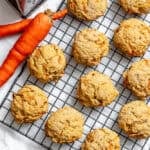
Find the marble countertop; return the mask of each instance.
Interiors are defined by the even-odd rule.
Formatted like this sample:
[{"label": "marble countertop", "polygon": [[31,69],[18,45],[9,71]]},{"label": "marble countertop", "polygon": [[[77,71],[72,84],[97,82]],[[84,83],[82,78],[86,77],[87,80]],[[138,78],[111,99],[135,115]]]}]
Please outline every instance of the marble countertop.
[{"label": "marble countertop", "polygon": [[[21,147],[21,150],[43,150],[45,149],[30,140],[21,135],[9,128],[0,123],[0,150],[20,150]],[[0,0],[0,24],[4,24],[17,21],[21,19],[18,13],[14,9],[14,8],[7,3],[6,0]],[[17,36],[13,36],[6,38],[0,39],[0,49],[1,53],[0,58],[0,63],[2,63],[2,62],[8,53],[14,42],[15,42],[19,35],[15,35]],[[33,16],[38,12],[42,11],[47,8],[49,8],[54,11],[56,11],[62,0],[47,0],[44,4],[37,9],[32,15]],[[15,73],[5,85],[1,88],[0,89],[0,103],[1,103],[9,89],[15,78],[20,71],[21,70],[21,66],[20,66]]]}]

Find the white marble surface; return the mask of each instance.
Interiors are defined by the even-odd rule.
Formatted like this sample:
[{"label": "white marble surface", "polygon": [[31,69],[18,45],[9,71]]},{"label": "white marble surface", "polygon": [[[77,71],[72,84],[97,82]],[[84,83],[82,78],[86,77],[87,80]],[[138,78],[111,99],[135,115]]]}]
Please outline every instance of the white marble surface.
[{"label": "white marble surface", "polygon": [[[0,124],[0,150],[40,150],[44,150],[44,148],[43,148],[26,138],[20,135],[16,132],[9,128],[4,126],[5,125]],[[14,8],[7,4],[6,0],[0,0],[0,24],[5,24],[7,23],[14,22],[21,19],[17,12],[14,9]],[[1,39],[0,40],[0,54],[1,52],[0,59],[0,65],[8,53],[14,42],[15,42],[19,35],[16,36],[13,36]],[[33,16],[38,12],[42,11],[47,8],[49,8],[55,12],[62,0],[47,0],[47,2],[46,2],[40,7],[31,15]],[[14,80],[17,74],[20,72],[21,66],[20,66],[15,73],[5,85],[1,88],[0,89],[0,103],[1,103],[7,92]]]},{"label": "white marble surface", "polygon": [[46,149],[42,147],[33,142],[25,137],[24,137],[11,129],[7,127],[2,124],[0,124],[0,150],[44,150]]}]

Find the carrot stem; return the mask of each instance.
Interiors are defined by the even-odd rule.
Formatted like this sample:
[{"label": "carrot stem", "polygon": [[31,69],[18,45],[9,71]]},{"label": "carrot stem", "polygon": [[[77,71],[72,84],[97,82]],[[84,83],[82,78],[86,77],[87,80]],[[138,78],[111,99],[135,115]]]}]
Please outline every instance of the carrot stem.
[{"label": "carrot stem", "polygon": [[68,11],[65,7],[65,9],[59,11],[55,13],[53,13],[52,18],[54,20],[60,19],[61,18],[65,16],[68,12]]}]

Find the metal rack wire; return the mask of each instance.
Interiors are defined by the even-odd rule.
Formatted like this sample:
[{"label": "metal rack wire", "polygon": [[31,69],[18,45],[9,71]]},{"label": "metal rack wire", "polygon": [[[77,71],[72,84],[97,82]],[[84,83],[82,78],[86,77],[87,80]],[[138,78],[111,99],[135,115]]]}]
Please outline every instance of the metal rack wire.
[{"label": "metal rack wire", "polygon": [[[39,82],[39,81],[29,74],[28,69],[25,65],[21,73],[15,81],[8,93],[1,106],[0,113],[0,121],[6,125],[39,144],[49,149],[58,150],[56,149],[66,150],[70,149],[75,150],[79,149],[87,134],[94,128],[107,127],[117,132],[121,139],[121,145],[123,150],[150,150],[149,140],[138,140],[130,139],[118,128],[117,123],[117,119],[118,113],[121,107],[126,103],[134,98],[128,90],[123,87],[122,82],[122,74],[124,70],[128,68],[131,63],[142,58],[135,58],[131,59],[122,55],[121,53],[114,48],[112,43],[113,31],[119,24],[122,20],[132,16],[129,16],[123,12],[116,0],[110,0],[108,9],[105,15],[96,21],[92,22],[81,22],[75,19],[69,15],[63,19],[59,21],[55,22],[54,26],[50,32],[42,43],[43,44],[50,43],[54,43],[59,45],[63,49],[67,59],[67,66],[65,71],[65,75],[60,79],[58,83],[52,83],[44,84]],[[93,69],[104,73],[110,76],[120,93],[118,99],[108,106],[92,109],[84,107],[78,103],[75,97],[76,87],[79,78],[84,74]],[[10,110],[10,104],[12,100],[12,94],[15,92],[27,83],[30,83],[38,86],[44,90],[47,94],[49,98],[49,112],[40,119],[32,124],[26,124],[19,125],[15,123],[11,115]],[[51,112],[55,111],[59,108],[63,107],[64,105],[68,105],[73,107],[84,114],[85,118],[85,123],[83,136],[81,139],[70,144],[64,144],[62,145],[53,143],[49,138],[45,136],[44,129],[44,124]],[[71,48],[73,39],[75,32],[87,27],[95,28],[103,32],[110,40],[111,47],[110,48],[110,52],[108,56],[102,59],[101,63],[95,67],[87,67],[77,64],[74,60],[71,55]],[[145,16],[139,17],[149,23],[150,23],[150,15]],[[59,9],[66,7],[66,2],[63,2]],[[144,57],[150,57],[150,51],[148,50]]]}]

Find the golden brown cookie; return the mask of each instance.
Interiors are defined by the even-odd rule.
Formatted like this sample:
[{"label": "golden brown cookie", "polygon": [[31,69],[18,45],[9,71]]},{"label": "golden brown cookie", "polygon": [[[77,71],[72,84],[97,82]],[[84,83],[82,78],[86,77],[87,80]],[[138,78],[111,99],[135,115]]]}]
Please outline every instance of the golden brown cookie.
[{"label": "golden brown cookie", "polygon": [[42,115],[46,113],[48,109],[48,100],[46,94],[39,88],[33,85],[25,85],[25,86],[18,91],[18,92],[13,95],[13,100],[11,104],[11,112],[16,122],[21,123],[31,123],[37,120],[42,117]]},{"label": "golden brown cookie", "polygon": [[74,141],[80,138],[81,138],[83,130],[84,119],[83,118],[82,114],[80,113],[76,110],[68,106],[66,106],[62,108],[57,110],[56,112],[53,112],[47,121],[45,127],[45,131],[47,136],[51,137],[52,141],[58,143],[69,143]]},{"label": "golden brown cookie", "polygon": [[128,136],[132,138],[141,139],[150,137],[150,107],[146,105],[143,101],[133,101],[123,106],[119,114],[118,121],[119,126]]},{"label": "golden brown cookie", "polygon": [[110,78],[107,76],[99,72],[95,71],[92,71],[87,74],[81,77],[79,81],[79,83],[77,89],[77,97],[80,102],[84,105],[88,107],[92,107],[105,106],[111,103],[119,94],[119,93],[115,87],[114,86]]},{"label": "golden brown cookie", "polygon": [[119,0],[120,5],[122,6],[125,11],[131,14],[135,13],[136,14],[141,14],[150,12],[150,0]]},{"label": "golden brown cookie", "polygon": [[113,131],[107,128],[102,128],[100,129],[96,129],[91,132],[87,135],[87,137],[85,141],[82,145],[82,150],[120,150],[120,140],[117,134]]},{"label": "golden brown cookie", "polygon": [[141,20],[133,18],[129,18],[131,19],[124,20],[117,29],[114,34],[114,38],[113,39],[115,47],[122,51],[125,55],[132,56],[143,56],[147,49],[150,44],[150,27],[145,23]]},{"label": "golden brown cookie", "polygon": [[47,45],[43,46],[42,46],[38,48],[37,47],[29,58],[28,61],[28,66],[30,71],[32,75],[39,79],[40,81],[45,83],[51,81],[56,81],[62,77],[64,73],[64,71],[66,64],[66,60],[62,50],[56,45],[52,44]]},{"label": "golden brown cookie", "polygon": [[74,16],[80,20],[90,21],[95,20],[99,17],[103,15],[104,15],[105,12],[107,7],[107,0],[67,0],[67,7],[70,13]]},{"label": "golden brown cookie", "polygon": [[88,66],[93,66],[98,64],[101,58],[107,55],[109,50],[109,42],[106,36],[102,33],[95,29],[93,29],[87,28],[77,33],[75,37],[73,45],[73,48],[72,52],[74,57],[77,62]]},{"label": "golden brown cookie", "polygon": [[139,61],[132,64],[129,69],[124,72],[123,75],[123,80],[124,86],[131,90],[135,96],[139,97],[140,99],[144,99],[148,97],[149,95],[150,97],[150,59],[143,59]]}]

